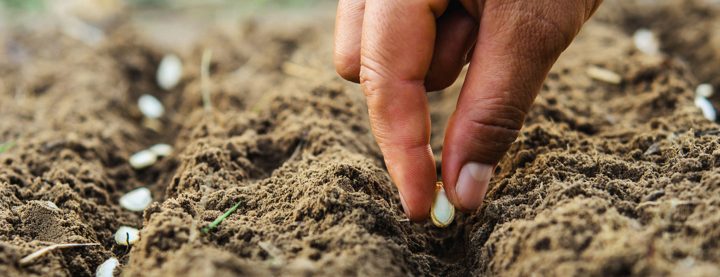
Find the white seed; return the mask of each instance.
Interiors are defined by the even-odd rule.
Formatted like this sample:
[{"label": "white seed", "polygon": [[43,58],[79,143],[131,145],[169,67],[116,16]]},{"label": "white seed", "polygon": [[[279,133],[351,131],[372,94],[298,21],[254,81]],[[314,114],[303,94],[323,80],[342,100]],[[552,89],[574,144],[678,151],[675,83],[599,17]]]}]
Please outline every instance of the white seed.
[{"label": "white seed", "polygon": [[612,84],[618,84],[622,81],[622,77],[618,74],[614,72],[607,69],[602,68],[595,66],[589,66],[586,72],[591,78],[596,80],[606,82]]},{"label": "white seed", "polygon": [[158,99],[151,95],[145,94],[138,99],[138,106],[141,112],[148,118],[154,119],[159,118],[164,114],[164,108],[162,103]]},{"label": "white seed", "polygon": [[142,169],[150,166],[157,161],[157,155],[153,151],[147,150],[143,150],[134,154],[130,157],[129,162],[132,167],[136,169]]},{"label": "white seed", "polygon": [[144,187],[140,187],[127,193],[120,198],[119,203],[123,208],[133,211],[142,211],[152,202],[152,198],[150,190]]},{"label": "white seed", "polygon": [[455,210],[454,206],[449,201],[446,194],[441,182],[438,182],[438,187],[436,190],[436,194],[431,210],[431,218],[434,224],[438,227],[446,227],[451,224],[454,218]]},{"label": "white seed", "polygon": [[128,245],[128,242],[131,246],[132,245],[139,240],[139,230],[135,228],[126,226],[121,226],[116,232],[114,236],[115,241],[119,245]]},{"label": "white seed", "polygon": [[103,262],[96,270],[96,272],[95,276],[98,277],[113,277],[114,275],[114,270],[119,264],[118,258],[112,257]]},{"label": "white seed", "polygon": [[695,91],[696,98],[697,97],[703,97],[707,98],[711,97],[714,93],[714,89],[712,85],[710,84],[705,83],[698,85]]},{"label": "white seed", "polygon": [[178,84],[181,79],[182,75],[182,62],[178,56],[171,54],[169,54],[164,56],[159,65],[156,77],[157,82],[160,87],[166,90],[169,90],[173,88]]},{"label": "white seed", "polygon": [[660,48],[658,40],[652,31],[648,29],[643,28],[639,29],[634,33],[633,38],[634,43],[637,49],[644,53],[648,55],[657,55],[659,52],[659,48]]},{"label": "white seed", "polygon": [[58,206],[53,202],[49,201],[40,201],[40,204],[42,204],[46,207],[52,210],[60,210]]},{"label": "white seed", "polygon": [[162,157],[167,156],[171,154],[173,150],[173,147],[167,144],[161,143],[160,144],[156,144],[149,148],[148,150],[152,151],[154,153],[158,156]]},{"label": "white seed", "polygon": [[695,101],[694,102],[697,107],[701,109],[704,116],[706,118],[711,121],[715,121],[717,117],[716,111],[714,107],[710,101],[706,98],[704,97],[695,97]]}]

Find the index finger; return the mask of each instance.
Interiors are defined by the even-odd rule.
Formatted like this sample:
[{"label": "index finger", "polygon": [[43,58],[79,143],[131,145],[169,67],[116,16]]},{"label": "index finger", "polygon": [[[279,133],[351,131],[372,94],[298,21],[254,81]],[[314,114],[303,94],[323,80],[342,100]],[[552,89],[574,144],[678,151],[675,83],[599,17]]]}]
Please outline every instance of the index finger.
[{"label": "index finger", "polygon": [[428,217],[437,178],[434,160],[429,143],[430,135],[430,120],[427,100],[425,93],[424,80],[432,59],[436,28],[435,19],[443,12],[447,5],[446,0],[393,1],[382,0],[367,0],[361,42],[361,57],[360,82],[367,99],[370,122],[376,139],[384,156],[388,170],[399,191],[401,200],[407,215],[411,220],[421,220]]}]

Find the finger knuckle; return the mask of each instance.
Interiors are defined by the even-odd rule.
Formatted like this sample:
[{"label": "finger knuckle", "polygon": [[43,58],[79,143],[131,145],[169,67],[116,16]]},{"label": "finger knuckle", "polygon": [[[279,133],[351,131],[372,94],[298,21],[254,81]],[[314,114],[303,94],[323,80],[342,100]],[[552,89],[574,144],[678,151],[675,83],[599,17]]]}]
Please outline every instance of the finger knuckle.
[{"label": "finger knuckle", "polygon": [[512,132],[517,132],[522,126],[526,113],[525,108],[516,103],[502,99],[490,98],[477,100],[473,104],[473,111],[468,112],[473,122],[483,125],[505,129]]},{"label": "finger knuckle", "polygon": [[372,58],[368,57],[362,57],[359,70],[359,80],[362,87],[367,97],[375,96],[381,89],[382,84],[389,81],[387,80],[392,78],[388,76],[388,70],[385,69],[381,62],[379,62]]},{"label": "finger knuckle", "polygon": [[526,112],[522,107],[503,101],[496,99],[487,99],[477,102],[468,110],[458,110],[458,114],[462,114],[466,118],[465,131],[472,139],[472,149],[479,149],[480,155],[489,162],[495,162],[499,160],[516,139],[523,124]]},{"label": "finger knuckle", "polygon": [[[584,21],[581,3],[570,0],[555,0],[547,4],[533,3],[529,4],[525,1],[495,1],[491,8],[497,11],[496,16],[504,18],[503,35],[508,35],[517,38],[513,41],[524,41],[528,43],[527,47],[520,47],[517,54],[521,55],[525,54],[542,53],[542,57],[555,56],[550,54],[560,54],[571,43]],[[569,7],[579,8],[577,13],[558,12],[574,9]],[[533,53],[525,53],[529,46]]]}]

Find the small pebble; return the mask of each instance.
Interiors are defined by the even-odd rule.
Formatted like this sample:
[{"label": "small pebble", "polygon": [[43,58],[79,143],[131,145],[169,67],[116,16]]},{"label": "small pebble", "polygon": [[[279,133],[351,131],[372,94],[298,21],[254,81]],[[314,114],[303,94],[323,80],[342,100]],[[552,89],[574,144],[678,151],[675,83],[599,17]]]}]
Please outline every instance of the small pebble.
[{"label": "small pebble", "polygon": [[596,80],[606,82],[612,84],[618,84],[622,81],[622,77],[618,74],[614,72],[607,69],[602,68],[595,66],[590,66],[586,72],[591,78]]},{"label": "small pebble", "polygon": [[639,29],[634,33],[633,38],[634,43],[637,49],[644,53],[648,55],[656,55],[660,52],[659,49],[660,48],[658,40],[652,31],[648,29],[643,28]]},{"label": "small pebble", "polygon": [[115,241],[119,245],[128,245],[128,241],[130,245],[132,245],[139,240],[139,231],[138,229],[126,226],[121,226],[116,232],[114,236]]},{"label": "small pebble", "polygon": [[172,146],[168,145],[169,144],[159,143],[161,144],[156,144],[149,148],[148,150],[152,151],[154,153],[158,156],[162,157],[167,156],[171,154],[173,150]]},{"label": "small pebble", "polygon": [[165,90],[169,90],[173,88],[178,84],[181,79],[182,75],[182,62],[178,56],[171,54],[169,54],[164,56],[159,65],[156,78],[159,86]]},{"label": "small pebble", "polygon": [[148,150],[142,150],[132,155],[129,160],[130,165],[135,169],[142,169],[150,166],[157,161],[157,155],[155,152]]},{"label": "small pebble", "polygon": [[127,193],[120,198],[119,203],[122,207],[131,211],[142,211],[148,206],[152,203],[152,196],[150,190],[144,187],[140,187]]},{"label": "small pebble", "polygon": [[95,276],[98,277],[113,277],[115,268],[119,265],[119,262],[117,258],[113,257],[111,257],[104,262],[97,268]]},{"label": "small pebble", "polygon": [[431,217],[432,221],[436,226],[441,228],[446,227],[451,224],[454,218],[455,210],[454,206],[450,202],[447,197],[446,193],[443,187],[442,182],[437,183],[436,195],[431,208]]},{"label": "small pebble", "polygon": [[701,109],[704,116],[706,118],[709,120],[714,122],[717,118],[716,111],[713,105],[707,98],[703,97],[695,97],[695,101],[694,102],[697,107]]},{"label": "small pebble", "polygon": [[695,91],[696,96],[698,96],[702,97],[709,98],[714,94],[714,89],[712,85],[710,84],[704,83],[699,85],[698,85]]},{"label": "small pebble", "polygon": [[148,94],[143,94],[138,100],[138,105],[141,112],[148,118],[154,119],[159,118],[164,114],[164,108],[162,103],[158,99],[153,96]]}]

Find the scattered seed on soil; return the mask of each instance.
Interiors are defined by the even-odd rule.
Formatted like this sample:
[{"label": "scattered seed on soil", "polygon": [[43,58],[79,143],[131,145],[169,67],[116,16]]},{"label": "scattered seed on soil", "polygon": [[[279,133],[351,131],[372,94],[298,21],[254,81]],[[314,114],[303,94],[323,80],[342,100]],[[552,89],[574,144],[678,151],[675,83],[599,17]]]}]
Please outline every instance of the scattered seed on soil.
[{"label": "scattered seed on soil", "polygon": [[183,67],[181,59],[177,56],[173,54],[169,54],[164,56],[159,65],[156,78],[158,85],[162,88],[166,90],[170,90],[174,88],[179,82],[181,80]]},{"label": "scattered seed on soil", "polygon": [[95,276],[98,277],[113,277],[115,268],[119,265],[119,262],[117,258],[113,257],[111,257],[104,262],[97,268]]},{"label": "scattered seed on soil", "polygon": [[45,204],[46,207],[52,210],[60,210],[59,208],[54,202],[50,201],[41,201],[39,202]]},{"label": "scattered seed on soil", "polygon": [[620,84],[622,80],[622,77],[616,73],[610,70],[602,68],[595,66],[589,66],[586,72],[592,79],[612,84]]},{"label": "scattered seed on soil", "polygon": [[119,203],[123,208],[133,211],[143,211],[152,202],[152,198],[150,190],[144,187],[140,187],[127,193],[120,198]]},{"label": "scattered seed on soil", "polygon": [[98,243],[70,243],[66,244],[56,244],[45,247],[39,250],[28,255],[19,261],[20,265],[25,265],[30,263],[38,258],[39,258],[53,250],[58,249],[70,248],[77,247],[94,246],[101,245]]},{"label": "scattered seed on soil", "polygon": [[156,144],[149,148],[148,150],[156,154],[157,156],[162,157],[167,156],[171,154],[173,150],[173,147],[167,144],[162,143],[160,144]]},{"label": "scattered seed on soil", "polygon": [[713,105],[707,98],[703,97],[695,97],[695,101],[694,102],[697,107],[701,109],[702,112],[704,117],[711,121],[715,121],[717,117],[716,115],[716,111]]},{"label": "scattered seed on soil", "polygon": [[148,150],[143,150],[134,154],[130,157],[129,162],[132,167],[136,169],[143,169],[149,167],[157,161],[157,155],[155,152]]},{"label": "scattered seed on soil", "polygon": [[646,156],[655,154],[660,152],[660,145],[659,143],[655,143],[653,144],[647,148],[647,150],[642,154]]},{"label": "scattered seed on soil", "polygon": [[140,96],[138,100],[138,106],[143,115],[149,118],[153,119],[160,118],[164,113],[164,109],[163,105],[157,98],[153,96],[148,94],[143,94],[145,95]]},{"label": "scattered seed on soil", "polygon": [[436,195],[431,208],[431,218],[435,226],[443,228],[449,226],[452,222],[454,218],[455,213],[455,209],[448,199],[442,182],[436,182]]},{"label": "scattered seed on soil", "polygon": [[714,93],[714,89],[712,85],[707,83],[703,83],[703,84],[698,85],[695,91],[696,97],[703,97],[708,98],[712,97],[713,93]]},{"label": "scattered seed on soil", "polygon": [[644,53],[648,55],[656,55],[659,53],[660,45],[658,39],[652,31],[648,29],[643,28],[636,31],[633,36],[633,41],[637,49]]},{"label": "scattered seed on soil", "polygon": [[207,226],[202,229],[203,234],[204,233],[208,233],[208,232],[213,230],[220,224],[229,216],[240,206],[241,202],[236,203],[236,204],[223,214],[217,218],[211,223]]},{"label": "scattered seed on soil", "polygon": [[139,240],[140,236],[139,235],[139,230],[135,228],[126,226],[121,226],[116,232],[114,236],[115,241],[119,245],[132,245]]}]

